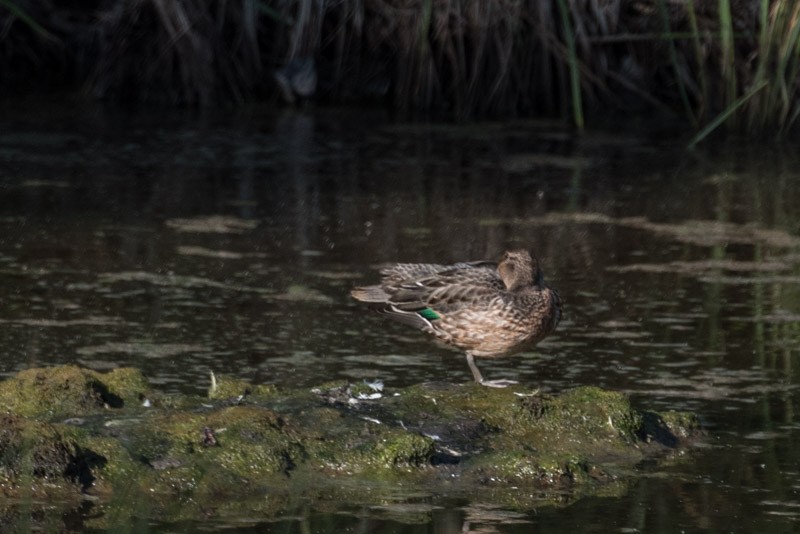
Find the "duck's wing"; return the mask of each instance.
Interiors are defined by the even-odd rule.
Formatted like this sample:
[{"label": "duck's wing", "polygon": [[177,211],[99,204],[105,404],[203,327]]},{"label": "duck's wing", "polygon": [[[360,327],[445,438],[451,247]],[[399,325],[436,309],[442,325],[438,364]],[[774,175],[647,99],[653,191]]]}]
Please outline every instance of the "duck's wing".
[{"label": "duck's wing", "polygon": [[382,284],[390,286],[397,285],[420,278],[432,275],[438,272],[444,271],[450,268],[451,266],[436,264],[402,263],[397,263],[383,266],[380,270]]},{"label": "duck's wing", "polygon": [[505,287],[497,272],[495,264],[487,262],[477,262],[468,264],[458,264],[429,276],[420,277],[386,289],[390,296],[389,302],[401,310],[408,311],[432,310],[434,315],[441,313],[450,313],[467,307],[478,306],[496,296],[500,291],[504,291]]},{"label": "duck's wing", "polygon": [[398,263],[383,265],[379,271],[381,275],[381,284],[377,285],[358,287],[351,291],[351,295],[359,301],[370,303],[388,303],[391,299],[391,294],[396,288],[406,284],[412,283],[416,280],[430,276],[438,272],[448,270],[451,266],[436,264]]},{"label": "duck's wing", "polygon": [[432,328],[431,322],[439,319],[442,315],[485,302],[506,289],[497,272],[495,262],[478,261],[451,265],[429,264],[394,264],[381,269],[382,284],[356,288],[350,293],[358,300],[372,304],[373,308],[395,320],[424,330]]}]

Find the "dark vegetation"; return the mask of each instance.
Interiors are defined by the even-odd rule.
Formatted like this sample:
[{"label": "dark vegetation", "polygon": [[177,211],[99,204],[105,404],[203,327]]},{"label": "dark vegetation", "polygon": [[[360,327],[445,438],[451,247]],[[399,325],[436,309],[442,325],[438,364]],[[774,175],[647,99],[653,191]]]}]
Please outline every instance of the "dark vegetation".
[{"label": "dark vegetation", "polygon": [[316,100],[332,103],[373,103],[386,105],[402,116],[464,119],[557,115],[583,128],[584,117],[604,114],[651,115],[653,111],[677,113],[702,135],[722,124],[758,135],[788,132],[798,118],[798,60],[800,56],[800,2],[785,0],[317,0],[94,0],[0,0],[0,90],[6,92],[81,88],[95,97],[126,104],[146,103],[206,107],[283,96],[288,100],[314,92]]}]

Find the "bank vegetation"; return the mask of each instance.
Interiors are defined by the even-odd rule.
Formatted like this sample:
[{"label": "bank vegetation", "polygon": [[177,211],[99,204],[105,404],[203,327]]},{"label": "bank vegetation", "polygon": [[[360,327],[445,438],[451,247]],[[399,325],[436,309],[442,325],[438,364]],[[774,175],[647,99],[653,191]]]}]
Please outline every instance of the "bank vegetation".
[{"label": "bank vegetation", "polygon": [[400,116],[460,119],[557,116],[568,119],[579,129],[593,117],[677,115],[701,137],[721,125],[752,134],[781,135],[793,129],[799,116],[798,79],[800,52],[800,2],[791,0],[125,0],[0,0],[0,91],[7,95],[36,91],[82,90],[94,97],[128,105],[150,104],[207,107],[266,99],[387,106]]}]

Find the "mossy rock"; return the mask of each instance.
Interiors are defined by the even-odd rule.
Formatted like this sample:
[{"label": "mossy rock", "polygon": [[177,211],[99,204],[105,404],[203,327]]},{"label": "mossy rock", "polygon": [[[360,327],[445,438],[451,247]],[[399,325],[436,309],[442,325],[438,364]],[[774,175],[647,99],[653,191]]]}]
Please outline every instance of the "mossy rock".
[{"label": "mossy rock", "polygon": [[544,488],[566,488],[572,486],[576,481],[576,477],[584,480],[588,471],[587,466],[577,458],[566,457],[561,461],[543,458],[521,451],[511,451],[509,452],[493,452],[482,456],[473,462],[472,467],[479,478],[486,484],[503,485],[524,483],[530,486]]},{"label": "mossy rock", "polygon": [[125,367],[121,368],[117,368],[105,373],[93,372],[95,377],[103,383],[107,389],[108,393],[113,398],[121,399],[124,404],[135,405],[139,403],[141,399],[149,393],[151,386],[140,370],[132,367]]},{"label": "mossy rock", "polygon": [[19,415],[44,419],[92,414],[110,408],[120,408],[127,404],[135,404],[140,396],[147,392],[149,385],[139,370],[128,368],[120,368],[107,373],[100,373],[75,366],[68,365],[45,368],[34,368],[22,371],[13,377],[0,383],[0,405],[6,410]]},{"label": "mossy rock", "polygon": [[435,445],[433,439],[404,431],[397,429],[382,438],[374,447],[372,457],[382,467],[392,468],[405,467],[414,468],[429,465],[435,451]]},{"label": "mossy rock", "polygon": [[409,428],[424,434],[434,435],[460,454],[458,461],[465,476],[499,484],[528,484],[539,487],[578,486],[585,483],[603,483],[614,478],[618,465],[635,465],[649,453],[646,446],[662,449],[674,448],[699,431],[696,419],[691,414],[669,413],[654,426],[655,413],[641,413],[632,408],[627,397],[623,394],[594,387],[579,387],[557,396],[541,395],[519,388],[496,389],[470,385],[422,384],[405,389],[386,403],[395,405],[390,411]]},{"label": "mossy rock", "polygon": [[210,414],[205,420],[206,426],[215,430],[218,442],[216,446],[206,448],[206,452],[214,456],[213,461],[222,467],[244,478],[260,477],[278,474],[286,474],[299,463],[304,461],[306,453],[301,443],[300,430],[295,428],[280,415],[270,409],[258,406],[232,406]]},{"label": "mossy rock", "polygon": [[408,473],[430,465],[431,459],[435,453],[435,445],[432,439],[402,430],[389,427],[382,428],[370,425],[370,429],[344,436],[337,432],[336,437],[330,436],[325,439],[326,446],[311,449],[315,462],[325,458],[328,467],[333,469],[335,473],[372,473],[377,476],[385,476],[386,470],[397,474]]},{"label": "mossy rock", "polygon": [[78,495],[80,490],[91,483],[93,477],[92,472],[96,455],[81,444],[78,431],[64,425],[55,425],[28,419],[17,415],[7,413],[0,416],[0,491],[4,492],[6,497],[18,497],[22,494],[30,494],[32,488],[37,498],[52,497],[63,497],[68,494]]},{"label": "mossy rock", "polygon": [[236,405],[205,412],[172,411],[162,414],[156,413],[140,421],[131,421],[125,426],[118,426],[115,430],[115,437],[127,444],[128,454],[135,456],[154,469],[167,471],[191,465],[201,465],[203,470],[211,469],[228,471],[241,478],[258,478],[287,473],[298,463],[305,460],[305,451],[298,438],[282,416],[269,408],[253,405]]},{"label": "mossy rock", "polygon": [[544,399],[540,417],[516,431],[548,456],[568,449],[573,455],[590,456],[597,451],[603,451],[604,456],[615,454],[628,456],[640,454],[635,446],[642,423],[642,416],[632,408],[626,396],[620,393],[592,387],[581,387],[566,392],[558,397]]},{"label": "mossy rock", "polygon": [[[107,374],[67,366],[24,371],[0,384],[0,398],[10,410],[0,432],[0,469],[8,487],[20,488],[45,478],[52,487],[62,485],[65,493],[83,491],[115,508],[115,517],[156,517],[179,521],[210,513],[238,513],[250,507],[272,515],[297,492],[314,502],[324,502],[356,487],[365,504],[385,502],[397,487],[430,489],[442,484],[466,492],[488,490],[500,502],[529,507],[551,496],[553,503],[563,503],[566,490],[574,495],[624,492],[624,481],[648,454],[680,448],[701,432],[694,415],[677,412],[654,413],[634,410],[624,395],[592,387],[577,388],[557,396],[543,395],[521,388],[493,389],[470,384],[423,384],[386,393],[378,399],[372,389],[338,382],[307,390],[276,390],[271,387],[253,387],[243,381],[221,377],[211,399],[183,396],[141,407],[141,394],[158,398],[138,371],[123,368]],[[63,416],[74,417],[76,426],[50,421]],[[277,495],[268,504],[252,495]],[[364,494],[363,487],[376,488]]]},{"label": "mossy rock", "polygon": [[271,396],[278,392],[274,385],[254,385],[244,380],[224,375],[212,375],[211,382],[208,392],[208,398],[216,400],[233,399],[243,398],[247,396],[252,396],[256,398],[262,398]]},{"label": "mossy rock", "polygon": [[139,479],[150,469],[141,459],[134,458],[121,440],[111,436],[95,435],[89,435],[84,438],[83,443],[87,450],[92,451],[98,459],[96,466],[92,471],[94,478],[91,485],[93,494],[102,495],[113,493],[114,488]]}]

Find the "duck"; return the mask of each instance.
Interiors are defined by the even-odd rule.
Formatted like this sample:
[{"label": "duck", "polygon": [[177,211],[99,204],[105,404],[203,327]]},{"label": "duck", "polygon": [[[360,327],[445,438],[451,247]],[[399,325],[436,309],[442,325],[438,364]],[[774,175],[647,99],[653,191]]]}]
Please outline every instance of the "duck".
[{"label": "duck", "polygon": [[475,358],[496,358],[515,354],[531,347],[556,330],[562,314],[561,300],[557,291],[547,286],[536,255],[525,249],[507,250],[499,261],[469,261],[449,265],[430,263],[393,263],[380,269],[380,284],[353,288],[352,297],[388,318],[415,328],[431,336],[439,343],[464,352],[475,382],[488,387],[505,387],[518,382],[511,380],[485,380],[475,362]]}]

